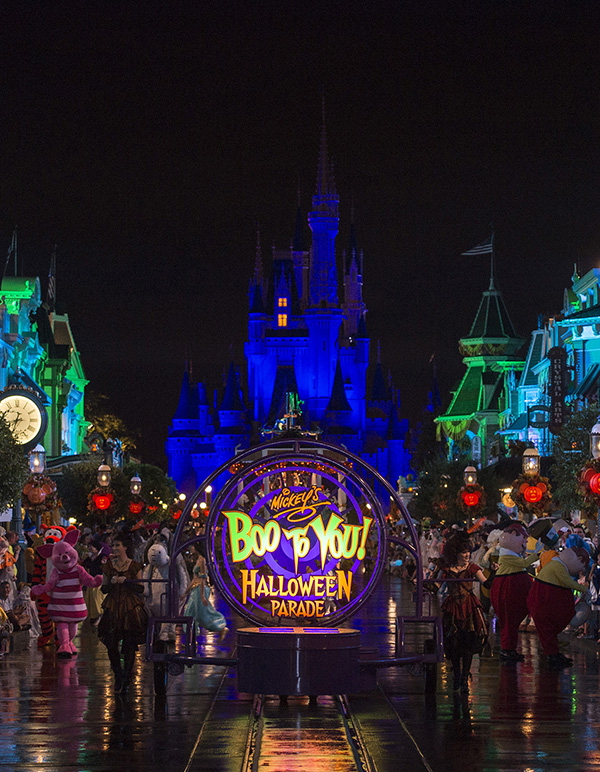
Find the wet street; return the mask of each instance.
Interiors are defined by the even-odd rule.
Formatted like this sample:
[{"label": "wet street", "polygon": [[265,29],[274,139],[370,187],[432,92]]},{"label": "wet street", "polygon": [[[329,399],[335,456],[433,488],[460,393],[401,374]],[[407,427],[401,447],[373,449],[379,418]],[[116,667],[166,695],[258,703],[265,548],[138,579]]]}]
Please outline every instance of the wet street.
[{"label": "wet street", "polygon": [[[301,770],[337,772],[367,768],[355,749],[362,746],[371,769],[446,772],[578,770],[600,769],[600,698],[598,694],[599,648],[590,642],[564,639],[575,665],[559,673],[543,668],[535,633],[521,633],[524,664],[502,665],[497,657],[475,658],[470,694],[454,697],[450,687],[451,675],[445,663],[440,666],[437,694],[425,695],[423,674],[410,674],[406,668],[380,671],[377,691],[352,697],[346,702],[330,696],[319,697],[318,705],[309,705],[307,698],[292,698],[283,706],[275,696],[261,700],[236,693],[235,672],[215,667],[186,669],[182,676],[170,676],[167,697],[154,697],[151,666],[138,655],[135,682],[127,697],[115,697],[106,651],[86,622],[78,636],[79,656],[66,662],[56,660],[53,649],[40,652],[35,648],[0,659],[0,771],[93,772],[159,770],[186,772],[202,770]],[[389,656],[393,650],[393,621],[399,608],[409,610],[411,589],[396,579],[385,578],[353,626],[362,630],[364,646],[378,646],[380,653]],[[206,637],[205,653],[228,654],[236,641],[232,632],[221,646],[212,635]],[[347,740],[359,735],[358,744]]]}]

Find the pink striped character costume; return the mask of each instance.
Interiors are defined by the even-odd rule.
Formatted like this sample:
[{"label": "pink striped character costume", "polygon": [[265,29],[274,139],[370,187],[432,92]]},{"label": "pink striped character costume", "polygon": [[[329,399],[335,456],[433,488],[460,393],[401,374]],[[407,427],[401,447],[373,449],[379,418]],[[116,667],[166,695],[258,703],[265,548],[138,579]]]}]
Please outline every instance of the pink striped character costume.
[{"label": "pink striped character costume", "polygon": [[102,576],[91,577],[78,562],[78,554],[73,547],[78,541],[79,531],[75,529],[68,532],[62,540],[53,544],[45,544],[38,547],[38,553],[44,557],[52,559],[53,570],[46,584],[33,586],[32,595],[49,594],[48,615],[55,622],[59,644],[57,657],[68,658],[78,653],[73,641],[79,622],[87,618],[87,611],[83,596],[82,586],[98,587],[102,582]]}]

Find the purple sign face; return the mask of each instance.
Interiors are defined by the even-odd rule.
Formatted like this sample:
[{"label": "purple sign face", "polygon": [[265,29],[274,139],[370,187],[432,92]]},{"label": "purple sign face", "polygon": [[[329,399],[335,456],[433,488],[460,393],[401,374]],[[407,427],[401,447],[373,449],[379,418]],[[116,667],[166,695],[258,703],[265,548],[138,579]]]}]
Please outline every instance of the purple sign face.
[{"label": "purple sign face", "polygon": [[333,626],[356,611],[369,595],[378,580],[385,556],[385,521],[378,501],[360,478],[344,465],[324,458],[299,455],[260,460],[239,470],[223,489],[212,507],[207,525],[209,538],[208,556],[215,581],[228,602],[243,616],[261,625],[273,626],[282,622],[305,626]]}]

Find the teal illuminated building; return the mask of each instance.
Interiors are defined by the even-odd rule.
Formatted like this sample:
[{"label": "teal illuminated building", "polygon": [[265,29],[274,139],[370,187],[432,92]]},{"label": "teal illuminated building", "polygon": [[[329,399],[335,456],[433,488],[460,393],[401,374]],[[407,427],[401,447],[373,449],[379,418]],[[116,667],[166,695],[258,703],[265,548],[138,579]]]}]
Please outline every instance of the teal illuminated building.
[{"label": "teal illuminated building", "polygon": [[398,395],[385,377],[379,354],[374,355],[364,322],[367,310],[363,298],[363,253],[358,250],[353,222],[350,228],[350,242],[342,257],[342,283],[339,279],[336,243],[339,227],[339,203],[323,127],[321,139],[316,186],[308,219],[312,243],[305,243],[305,221],[298,206],[295,230],[288,250],[274,250],[269,271],[264,266],[259,242],[249,292],[248,337],[244,347],[246,364],[239,370],[231,363],[222,397],[211,407],[204,383],[191,383],[188,372],[184,376],[180,398],[166,445],[170,474],[183,492],[190,493],[218,466],[234,456],[236,452],[260,440],[262,431],[276,426],[283,414],[287,392],[295,393],[302,403],[301,427],[320,433],[320,438],[359,454],[395,486],[399,477],[409,474],[410,460],[405,441],[409,421],[400,418]]}]

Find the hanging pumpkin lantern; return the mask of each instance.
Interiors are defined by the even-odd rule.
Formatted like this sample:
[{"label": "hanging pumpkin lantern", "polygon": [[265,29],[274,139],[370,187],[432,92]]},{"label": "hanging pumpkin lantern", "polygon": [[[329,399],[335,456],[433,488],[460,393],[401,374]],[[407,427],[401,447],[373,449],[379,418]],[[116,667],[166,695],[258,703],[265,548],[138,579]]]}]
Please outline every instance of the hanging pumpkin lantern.
[{"label": "hanging pumpkin lantern", "polygon": [[539,486],[535,485],[536,486],[527,486],[523,492],[523,496],[528,503],[536,503],[541,501],[543,493]]},{"label": "hanging pumpkin lantern", "polygon": [[93,499],[94,504],[98,510],[102,511],[106,510],[110,507],[112,500],[112,495],[108,494],[94,494]]},{"label": "hanging pumpkin lantern", "polygon": [[481,497],[479,491],[468,492],[470,491],[465,491],[462,495],[463,500],[466,506],[470,507],[474,507],[478,505]]},{"label": "hanging pumpkin lantern", "polygon": [[131,501],[129,505],[129,510],[131,514],[137,515],[141,514],[144,508],[144,502],[137,502]]},{"label": "hanging pumpkin lantern", "polygon": [[590,478],[588,482],[590,490],[595,494],[600,494],[600,473],[594,473]]}]

